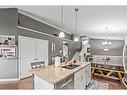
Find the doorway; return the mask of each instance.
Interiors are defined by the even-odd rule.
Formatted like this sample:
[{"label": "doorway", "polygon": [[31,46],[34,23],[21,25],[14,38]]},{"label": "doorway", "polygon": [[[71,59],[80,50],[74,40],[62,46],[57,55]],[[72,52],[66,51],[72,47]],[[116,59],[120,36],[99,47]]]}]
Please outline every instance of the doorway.
[{"label": "doorway", "polygon": [[68,42],[64,41],[63,42],[63,57],[67,59],[69,58],[69,49]]}]

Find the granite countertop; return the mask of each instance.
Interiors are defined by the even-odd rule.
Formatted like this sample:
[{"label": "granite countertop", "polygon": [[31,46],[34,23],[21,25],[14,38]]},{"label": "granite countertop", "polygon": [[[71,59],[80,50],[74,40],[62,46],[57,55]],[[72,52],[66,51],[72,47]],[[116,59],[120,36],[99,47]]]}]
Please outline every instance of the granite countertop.
[{"label": "granite countertop", "polygon": [[88,65],[89,64],[91,63],[89,62],[85,62],[77,61],[76,64],[81,65],[73,69],[69,69],[58,67],[54,67],[53,65],[46,67],[41,68],[33,70],[32,69],[32,74],[36,75],[37,76],[43,80],[47,81],[48,83],[53,84],[53,85],[57,83],[68,76],[76,72],[82,68]]}]

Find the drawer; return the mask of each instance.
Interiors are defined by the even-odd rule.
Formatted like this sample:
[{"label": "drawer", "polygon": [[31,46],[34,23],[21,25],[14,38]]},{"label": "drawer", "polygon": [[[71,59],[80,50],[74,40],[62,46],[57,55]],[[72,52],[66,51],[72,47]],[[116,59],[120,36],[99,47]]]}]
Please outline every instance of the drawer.
[{"label": "drawer", "polygon": [[62,80],[55,85],[55,88],[58,89],[74,89],[74,77],[75,76],[71,75],[67,77]]}]

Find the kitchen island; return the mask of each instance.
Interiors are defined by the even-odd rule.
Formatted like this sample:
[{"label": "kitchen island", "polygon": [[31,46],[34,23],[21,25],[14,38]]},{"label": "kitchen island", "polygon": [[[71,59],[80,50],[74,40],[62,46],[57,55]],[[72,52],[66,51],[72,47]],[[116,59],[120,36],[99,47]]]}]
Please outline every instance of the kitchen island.
[{"label": "kitchen island", "polygon": [[[85,88],[89,83],[91,79],[91,66],[90,62],[84,62],[78,61],[74,64],[81,65],[73,69],[62,68],[61,66],[59,67],[55,67],[51,65],[51,66],[41,68],[33,70],[32,69],[33,79],[33,85],[34,83],[33,88],[36,89],[85,89]],[[63,62],[62,64],[64,64]]]}]

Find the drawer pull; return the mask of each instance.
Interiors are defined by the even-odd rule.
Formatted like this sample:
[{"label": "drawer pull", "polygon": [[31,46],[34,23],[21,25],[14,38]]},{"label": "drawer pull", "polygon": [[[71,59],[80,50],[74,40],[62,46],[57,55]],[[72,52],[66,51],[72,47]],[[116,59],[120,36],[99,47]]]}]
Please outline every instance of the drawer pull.
[{"label": "drawer pull", "polygon": [[69,80],[61,86],[59,87],[62,88],[71,82],[73,79],[71,79]]}]

